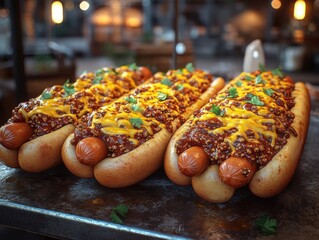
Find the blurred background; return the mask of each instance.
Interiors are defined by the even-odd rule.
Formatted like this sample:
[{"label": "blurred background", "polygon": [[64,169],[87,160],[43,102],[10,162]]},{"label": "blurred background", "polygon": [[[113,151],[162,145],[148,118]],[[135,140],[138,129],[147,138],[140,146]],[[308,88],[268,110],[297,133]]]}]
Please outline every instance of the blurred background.
[{"label": "blurred background", "polygon": [[[306,81],[313,84],[319,84],[319,0],[267,0],[263,1],[247,0],[108,0],[58,0],[54,1],[34,0],[0,0],[0,92],[1,124],[11,115],[11,109],[20,102],[39,95],[45,87],[63,83],[68,79],[73,80],[84,71],[94,71],[101,67],[135,63],[148,66],[154,71],[166,71],[171,67],[181,67],[192,61],[195,66],[227,78],[231,78],[242,70],[244,52],[247,45],[255,39],[260,39],[263,43],[266,59],[266,67],[270,68],[279,66],[297,80]],[[178,38],[175,66],[173,62],[174,38]]]}]

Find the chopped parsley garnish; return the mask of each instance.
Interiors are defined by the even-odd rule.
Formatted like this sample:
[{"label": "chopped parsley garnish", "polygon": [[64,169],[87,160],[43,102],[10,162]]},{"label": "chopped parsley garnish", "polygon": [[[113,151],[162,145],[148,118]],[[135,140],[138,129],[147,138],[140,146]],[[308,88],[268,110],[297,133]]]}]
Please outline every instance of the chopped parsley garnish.
[{"label": "chopped parsley garnish", "polygon": [[157,98],[161,100],[162,101],[166,100],[168,95],[165,93],[159,92]]},{"label": "chopped parsley garnish", "polygon": [[259,106],[264,106],[264,102],[261,101],[258,96],[254,95],[252,95],[249,101],[246,101],[254,105]]},{"label": "chopped parsley garnish", "polygon": [[167,86],[172,86],[173,84],[171,80],[166,77],[167,78],[162,79],[161,82],[163,84]]},{"label": "chopped parsley garnish", "polygon": [[133,97],[129,96],[131,97],[126,97],[125,100],[129,103],[137,103],[137,100]]},{"label": "chopped parsley garnish", "polygon": [[219,116],[223,116],[224,115],[224,111],[221,110],[220,107],[213,104],[211,109],[211,113],[212,111],[215,115]]},{"label": "chopped parsley garnish", "polygon": [[129,207],[124,204],[119,204],[119,205],[113,208],[112,207],[112,211],[110,217],[112,221],[113,222],[119,224],[123,224],[123,220],[121,219],[125,218],[128,212]]},{"label": "chopped parsley garnish", "polygon": [[193,72],[195,69],[193,64],[192,63],[188,63],[185,67],[189,72]]},{"label": "chopped parsley garnish", "polygon": [[182,69],[178,69],[177,72],[179,74],[183,74],[183,70]]},{"label": "chopped parsley garnish", "polygon": [[229,95],[227,96],[230,98],[234,98],[238,96],[238,93],[236,88],[234,87],[230,87],[232,88],[229,88],[227,92],[228,92]]},{"label": "chopped parsley garnish", "polygon": [[261,75],[258,75],[255,80],[256,85],[257,84],[261,84],[259,83],[263,84],[265,83],[265,82],[262,77]]},{"label": "chopped parsley garnish", "polygon": [[103,76],[99,75],[100,76],[96,76],[93,80],[93,84],[101,84],[99,83],[103,80]]},{"label": "chopped parsley garnish", "polygon": [[246,75],[245,78],[245,80],[250,81],[254,79],[255,78],[248,75]]},{"label": "chopped parsley garnish", "polygon": [[243,83],[244,82],[238,81],[235,83],[238,87],[241,87]]},{"label": "chopped parsley garnish", "polygon": [[266,70],[265,65],[263,64],[259,64],[259,69],[261,72],[265,72]]},{"label": "chopped parsley garnish", "polygon": [[80,75],[81,76],[88,74],[87,73],[87,71],[83,71]]},{"label": "chopped parsley garnish", "polygon": [[178,85],[177,86],[177,90],[180,91],[184,89],[184,85],[180,84]]},{"label": "chopped parsley garnish", "polygon": [[142,119],[138,118],[131,118],[129,119],[130,123],[134,126],[132,127],[140,128],[143,123]]},{"label": "chopped parsley garnish", "polygon": [[100,69],[99,69],[96,71],[95,72],[96,75],[100,75],[105,73],[106,71],[102,68]]},{"label": "chopped parsley garnish", "polygon": [[272,74],[275,75],[279,76],[281,78],[285,77],[284,76],[284,75],[280,68],[279,67],[277,68],[272,70]]},{"label": "chopped parsley garnish", "polygon": [[138,68],[136,64],[137,63],[133,63],[129,65],[129,69],[133,70],[134,71],[138,70]]},{"label": "chopped parsley garnish", "polygon": [[51,99],[52,97],[52,93],[48,92],[43,92],[41,96],[41,99],[44,100]]},{"label": "chopped parsley garnish", "polygon": [[270,88],[266,89],[264,88],[263,90],[266,95],[271,96],[272,96],[272,95],[274,92],[274,90]]},{"label": "chopped parsley garnish", "polygon": [[276,233],[278,225],[277,222],[277,220],[269,217],[269,216],[264,215],[257,219],[256,224],[257,227],[259,231],[260,231],[262,235],[271,235]]},{"label": "chopped parsley garnish", "polygon": [[132,110],[137,112],[141,112],[144,110],[138,106],[140,105],[135,104],[132,104],[131,107]]},{"label": "chopped parsley garnish", "polygon": [[64,96],[68,96],[74,94],[75,92],[74,85],[69,83],[69,79],[64,83],[63,88],[65,92]]}]

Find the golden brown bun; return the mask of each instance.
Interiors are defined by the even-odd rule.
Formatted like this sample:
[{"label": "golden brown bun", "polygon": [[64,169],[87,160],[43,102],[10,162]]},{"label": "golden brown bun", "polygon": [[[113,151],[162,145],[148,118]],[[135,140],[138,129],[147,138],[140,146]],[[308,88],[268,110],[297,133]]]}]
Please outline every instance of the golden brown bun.
[{"label": "golden brown bun", "polygon": [[304,83],[298,81],[295,85],[295,89],[292,93],[292,95],[295,99],[295,106],[290,110],[295,114],[295,118],[292,124],[292,126],[296,131],[298,135],[297,137],[292,136],[287,140],[287,144],[281,149],[265,167],[256,172],[249,185],[250,190],[256,195],[260,197],[271,197],[276,195],[286,188],[286,187],[292,178],[294,174],[302,153],[304,144],[306,139],[307,131],[309,123],[310,105],[309,95]]},{"label": "golden brown bun", "polygon": [[19,150],[18,155],[18,159],[20,167],[25,171],[30,172],[41,172],[49,169],[61,163],[62,162],[61,153],[61,149],[64,142],[67,137],[74,129],[73,125],[69,124],[53,132],[49,133],[27,142],[22,145]]},{"label": "golden brown bun", "polygon": [[12,150],[8,149],[0,144],[0,161],[5,165],[9,167],[15,168],[19,168],[18,155],[18,150]]}]

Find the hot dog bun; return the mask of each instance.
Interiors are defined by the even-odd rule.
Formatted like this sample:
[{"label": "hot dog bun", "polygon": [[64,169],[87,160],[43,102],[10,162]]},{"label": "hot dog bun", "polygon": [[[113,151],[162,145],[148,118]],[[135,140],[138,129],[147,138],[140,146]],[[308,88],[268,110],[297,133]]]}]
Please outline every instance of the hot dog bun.
[{"label": "hot dog bun", "polygon": [[[307,134],[310,110],[310,102],[307,90],[304,83],[299,82],[294,85],[290,78],[279,77],[270,72],[264,73],[256,72],[245,79],[248,74],[243,73],[224,87],[220,94],[230,94],[235,87],[245,87],[245,90],[263,87],[255,93],[255,99],[249,101],[261,107],[246,105],[247,101],[254,96],[239,92],[228,101],[221,100],[222,103],[218,109],[214,104],[219,100],[213,100],[201,109],[202,113],[192,117],[178,129],[170,141],[165,154],[164,167],[166,174],[170,180],[179,185],[187,185],[192,184],[194,191],[202,198],[208,201],[218,203],[228,201],[233,195],[236,188],[248,185],[252,193],[259,197],[272,197],[283,191],[292,179],[300,158]],[[203,147],[209,156],[212,163],[203,173],[195,176],[188,176],[184,175],[178,165],[179,156],[177,147],[187,144],[189,136],[193,136],[204,131],[196,128],[194,123],[202,124],[209,120],[213,122],[206,126],[210,127],[208,131],[215,132],[215,139],[221,143],[214,143],[217,148],[211,147],[207,148],[201,142],[213,144],[209,139],[208,135],[204,135],[205,142],[201,137],[198,141],[192,139],[190,146],[196,146]],[[276,147],[277,136],[284,131],[279,129],[274,133],[270,132],[275,124],[278,129],[284,124],[286,131],[284,136],[288,136],[286,142],[281,149]],[[253,159],[258,159],[254,154],[258,156],[270,154],[270,146],[277,151],[266,164],[246,159],[247,155]],[[280,116],[279,110],[284,112],[283,117],[279,122],[275,122],[273,114],[266,111],[266,103],[271,105],[272,112]],[[253,135],[255,125],[254,121],[267,124],[258,128],[259,133]],[[257,87],[251,88],[251,82],[246,86],[241,82],[256,80]],[[250,143],[240,150],[240,156],[236,151],[242,142]],[[212,158],[212,151],[226,159]],[[241,104],[235,103],[234,98],[245,99]],[[228,119],[223,124],[218,120],[219,116]],[[261,134],[267,134],[268,138],[266,143]],[[226,144],[218,134],[228,139]],[[279,103],[277,107],[268,101]],[[228,153],[233,149],[232,155],[224,156]],[[244,110],[235,110],[242,105]],[[287,125],[289,121],[283,118],[291,119],[292,123]],[[238,128],[243,128],[243,131],[234,131]],[[222,131],[227,131],[231,130],[224,136]],[[223,171],[224,176],[220,175],[219,171]],[[243,133],[246,138],[240,139]],[[235,120],[229,118],[234,115]],[[218,99],[224,99],[223,95]],[[292,103],[292,98],[294,106],[290,107]],[[291,97],[289,92],[292,88]],[[226,147],[235,144],[230,148]],[[273,97],[272,101],[269,96]],[[231,105],[227,105],[229,101]],[[259,116],[267,116],[262,118]],[[264,141],[264,145],[260,144]]]},{"label": "hot dog bun", "polygon": [[[160,125],[161,129],[141,144],[131,150],[117,156],[113,156],[107,157],[95,165],[93,170],[94,176],[99,183],[105,186],[113,188],[117,188],[129,186],[141,181],[157,170],[162,164],[166,146],[172,135],[181,124],[181,121],[188,118],[194,111],[203,105],[224,86],[224,80],[220,78],[214,80],[212,84],[190,105],[186,107],[185,111],[179,114],[175,112],[171,113],[176,115],[175,119],[170,124],[171,128],[167,129],[164,125],[159,124],[157,120],[151,120],[145,116],[153,113],[147,112],[152,106],[146,101],[149,101],[158,108],[162,106],[153,102],[166,100],[156,100],[156,95],[160,92],[167,92],[169,101],[173,101],[177,95],[170,95],[172,90],[177,92],[182,89],[181,85],[185,84],[185,95],[187,95],[189,85],[188,80],[178,80],[177,74],[182,74],[175,70],[171,73],[167,73],[167,77],[162,74],[157,74],[154,80],[154,82],[133,90],[130,94],[116,101],[111,105],[99,110],[92,118],[104,127],[103,132],[110,134],[102,135],[102,139],[107,143],[112,136],[111,132],[125,132],[131,136],[135,136],[134,132],[144,131],[137,127],[130,130],[126,130],[126,126],[129,129],[131,125],[126,119],[127,115],[140,116],[145,124],[145,129],[149,126],[155,126],[155,123]],[[80,177],[85,177],[85,174],[78,170],[82,167],[74,152],[75,150],[74,146],[68,149],[73,138],[68,138],[64,145],[62,154],[64,163],[73,174]],[[126,99],[136,97],[135,104],[140,104],[144,113],[141,111],[129,110],[125,105]],[[191,78],[194,73],[194,79],[200,78],[196,74],[207,76],[201,71],[188,74],[184,72],[185,76]],[[199,88],[200,84],[191,83],[197,87],[189,87],[192,89]],[[116,108],[122,109],[127,109],[122,112],[117,112]],[[101,118],[99,112],[109,116]],[[112,147],[108,146],[109,150],[112,155]],[[121,126],[117,131],[117,123]],[[92,172],[92,167],[88,167],[89,171]],[[205,81],[206,85],[207,79],[195,81]],[[165,118],[158,115],[158,119]],[[87,129],[94,129],[93,125]],[[154,88],[159,90],[150,90]],[[125,141],[125,139],[116,141]],[[178,81],[174,83],[170,81]],[[200,90],[192,90],[197,92]],[[134,142],[137,140],[130,140]]]}]

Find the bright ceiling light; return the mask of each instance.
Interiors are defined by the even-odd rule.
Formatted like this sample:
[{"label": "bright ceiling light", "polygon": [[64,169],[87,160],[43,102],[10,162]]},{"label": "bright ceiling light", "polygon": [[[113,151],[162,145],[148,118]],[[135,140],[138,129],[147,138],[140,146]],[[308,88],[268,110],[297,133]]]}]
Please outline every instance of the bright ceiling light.
[{"label": "bright ceiling light", "polygon": [[79,5],[80,9],[83,11],[87,11],[89,9],[90,5],[87,1],[82,1]]},{"label": "bright ceiling light", "polygon": [[63,21],[63,6],[61,2],[59,1],[54,1],[51,6],[51,15],[53,23],[57,24],[61,24]]},{"label": "bright ceiling light", "polygon": [[306,4],[304,0],[297,0],[294,5],[294,18],[298,20],[303,20],[305,18],[306,12]]}]

